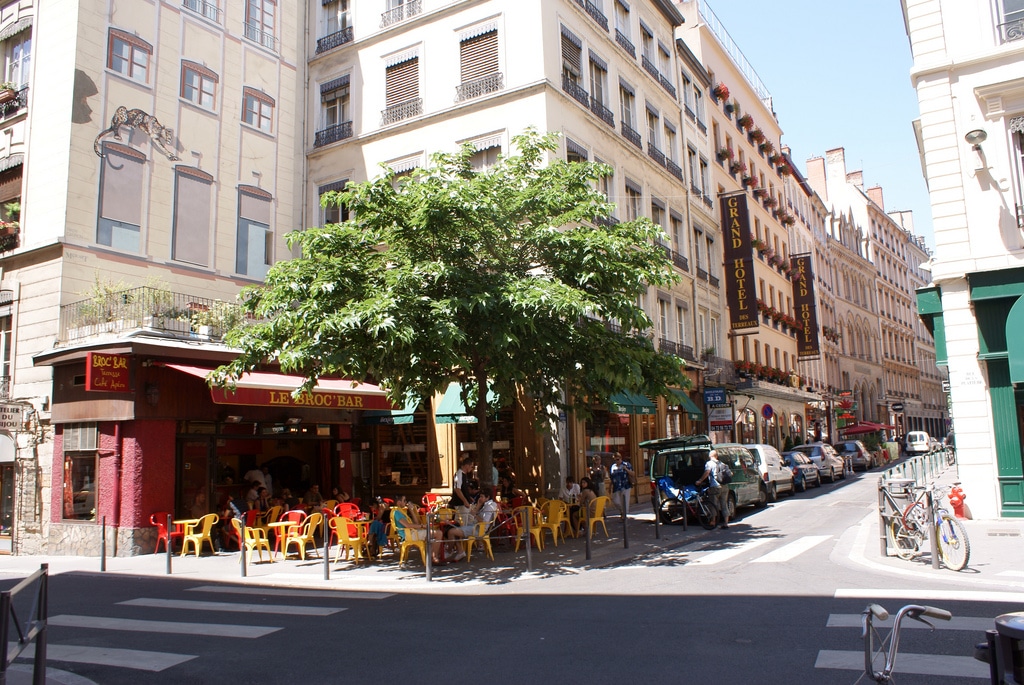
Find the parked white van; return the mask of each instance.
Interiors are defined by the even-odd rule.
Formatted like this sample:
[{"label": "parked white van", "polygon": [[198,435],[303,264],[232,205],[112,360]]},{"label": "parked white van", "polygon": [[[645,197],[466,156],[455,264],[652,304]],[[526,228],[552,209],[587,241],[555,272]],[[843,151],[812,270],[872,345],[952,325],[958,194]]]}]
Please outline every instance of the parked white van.
[{"label": "parked white van", "polygon": [[906,435],[904,443],[904,450],[907,455],[927,454],[931,450],[930,441],[930,437],[927,432],[919,431],[909,431]]}]

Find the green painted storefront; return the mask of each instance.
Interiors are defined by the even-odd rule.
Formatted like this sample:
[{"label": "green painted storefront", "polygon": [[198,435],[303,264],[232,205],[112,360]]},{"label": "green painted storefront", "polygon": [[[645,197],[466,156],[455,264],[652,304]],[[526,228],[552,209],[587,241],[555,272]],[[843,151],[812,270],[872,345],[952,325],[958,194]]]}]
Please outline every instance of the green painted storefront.
[{"label": "green painted storefront", "polygon": [[[1001,516],[1024,517],[1024,404],[1024,269],[1007,269],[966,274],[977,326],[979,349],[978,359],[986,364],[992,413],[991,418],[995,440]],[[931,287],[917,290],[918,313],[935,338],[937,365],[948,365],[940,287]]]}]

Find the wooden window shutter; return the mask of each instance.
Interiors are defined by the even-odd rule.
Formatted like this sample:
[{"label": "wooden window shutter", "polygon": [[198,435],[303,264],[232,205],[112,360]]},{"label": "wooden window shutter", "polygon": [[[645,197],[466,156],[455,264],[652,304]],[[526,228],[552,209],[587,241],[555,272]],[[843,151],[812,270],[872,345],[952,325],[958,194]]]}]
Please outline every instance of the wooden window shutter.
[{"label": "wooden window shutter", "polygon": [[568,30],[563,27],[561,34],[562,55],[564,64],[572,70],[577,75],[581,74],[582,58],[582,44],[580,40]]},{"label": "wooden window shutter", "polygon": [[498,58],[498,47],[497,30],[493,30],[464,40],[460,42],[461,81],[464,83],[499,72]]},{"label": "wooden window shutter", "polygon": [[405,102],[419,98],[418,84],[418,56],[388,67],[386,71],[386,106],[390,107]]}]

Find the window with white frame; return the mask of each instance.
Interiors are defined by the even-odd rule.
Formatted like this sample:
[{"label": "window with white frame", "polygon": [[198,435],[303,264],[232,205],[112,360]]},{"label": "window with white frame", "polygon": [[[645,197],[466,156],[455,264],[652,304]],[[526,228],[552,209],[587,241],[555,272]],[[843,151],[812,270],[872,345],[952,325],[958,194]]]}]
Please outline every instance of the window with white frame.
[{"label": "window with white frame", "polygon": [[501,143],[501,139],[498,135],[482,140],[474,142],[476,150],[471,156],[469,160],[470,165],[473,170],[479,172],[485,171],[493,167],[497,162],[502,150]]},{"label": "window with white frame", "polygon": [[352,22],[349,0],[322,0],[321,15],[322,27],[321,36],[331,35],[351,28]]},{"label": "window with white frame", "polygon": [[1015,40],[1020,40],[1024,34],[1024,0],[1000,0],[1000,32],[1003,42],[1007,42]]},{"label": "window with white frame", "polygon": [[[604,195],[606,201],[611,201],[614,176],[614,172],[602,177],[597,180],[597,190]],[[595,162],[599,164],[608,164],[600,159],[595,157]]]},{"label": "window with white frame", "polygon": [[693,229],[693,252],[694,262],[697,268],[705,270],[704,239],[703,231],[697,228]]},{"label": "window with white frame", "polygon": [[244,35],[247,39],[255,42],[269,49],[275,49],[275,24],[277,11],[276,2],[272,0],[246,0]]},{"label": "window with white frame", "polygon": [[103,144],[101,166],[98,221],[96,243],[127,252],[139,254],[141,247],[141,230],[143,185],[146,157],[142,153],[127,146],[110,142]]},{"label": "window with white frame", "polygon": [[202,266],[209,266],[211,222],[213,214],[213,176],[194,167],[178,166],[175,170],[175,192],[171,258],[176,261]]},{"label": "window with white frame", "polygon": [[632,41],[629,17],[629,8],[620,0],[616,0],[615,5],[615,28],[617,33],[627,40]]},{"label": "window with white frame", "polygon": [[670,336],[670,303],[664,299],[658,298],[658,305],[659,309],[658,316],[658,322],[659,334],[662,339],[668,340]]},{"label": "window with white frame", "polygon": [[707,317],[706,310],[701,309],[698,313],[697,322],[697,340],[701,353],[707,346],[707,340],[706,319]]},{"label": "window with white frame", "polygon": [[676,330],[677,342],[681,345],[686,345],[686,309],[681,305],[676,305]]},{"label": "window with white frame", "polygon": [[[350,95],[350,75],[347,74],[322,84],[321,89],[321,113],[322,121],[320,130],[325,131],[351,122]],[[351,130],[347,134],[351,136]]]},{"label": "window with white frame", "polygon": [[318,187],[318,197],[320,200],[320,226],[341,223],[349,219],[349,212],[348,207],[340,203],[330,203],[325,206],[323,200],[323,196],[329,192],[340,192],[344,190],[348,184],[348,180],[346,179],[326,184]]},{"label": "window with white frame", "polygon": [[640,26],[641,34],[641,53],[642,57],[646,58],[650,65],[655,65],[656,54],[655,53],[655,43],[653,33],[641,20]]},{"label": "window with white frame", "polygon": [[561,32],[562,75],[563,83],[567,82],[577,86],[581,86],[582,55],[582,42],[573,33],[563,26]]},{"label": "window with white frame", "polygon": [[273,125],[273,115],[275,104],[274,99],[261,91],[248,87],[243,87],[243,111],[242,118],[244,122],[267,133],[271,133]]},{"label": "window with white frame", "polygon": [[698,152],[693,148],[688,146],[687,153],[688,172],[691,188],[698,189],[699,172],[698,167]]},{"label": "window with white frame", "polygon": [[705,158],[700,157],[698,162],[699,166],[699,186],[704,196],[710,198],[711,196],[710,176],[709,163]]},{"label": "window with white frame", "polygon": [[664,135],[665,133],[664,144],[665,147],[664,152],[667,158],[674,163],[678,163],[677,139],[676,130],[669,124],[665,121],[664,128]]},{"label": "window with white frame", "polygon": [[464,88],[469,84],[478,84],[473,93],[465,93],[464,98],[501,89],[499,61],[498,29],[492,24],[488,24],[460,40],[460,82]]},{"label": "window with white frame", "polygon": [[651,221],[661,228],[661,233],[658,237],[659,243],[664,245],[669,239],[666,229],[665,221],[666,211],[662,202],[658,200],[652,200],[651,207]]},{"label": "window with white frame", "polygon": [[216,89],[219,79],[213,71],[200,64],[183,59],[181,71],[181,86],[180,97],[198,106],[213,111],[216,97]]},{"label": "window with white frame", "polygon": [[588,152],[586,148],[569,138],[566,138],[566,161],[572,163],[582,163],[588,161]]},{"label": "window with white frame", "polygon": [[635,96],[632,89],[620,83],[620,108],[621,106],[620,116],[622,124],[630,129],[635,130]]},{"label": "window with white frame", "polygon": [[593,100],[603,106],[607,106],[608,101],[607,86],[607,64],[591,53],[589,62],[590,78],[590,95]]},{"label": "window with white frame", "polygon": [[671,59],[669,49],[660,42],[658,44],[658,67],[661,74],[671,74],[670,65]]},{"label": "window with white frame", "polygon": [[264,190],[251,186],[240,186],[238,190],[238,220],[236,242],[236,273],[260,280],[265,278],[273,259],[273,233],[271,229],[272,207],[272,196]]},{"label": "window with white frame", "polygon": [[681,75],[682,81],[682,90],[685,110],[688,116],[694,118],[695,114],[694,111],[693,90],[692,81],[684,71]]},{"label": "window with white frame", "polygon": [[639,218],[642,212],[642,193],[640,187],[627,179],[625,186],[625,221],[633,221]]},{"label": "window with white frame", "polygon": [[659,148],[659,138],[660,118],[658,112],[653,109],[649,103],[647,103],[646,111],[648,143],[656,148]]},{"label": "window with white frame", "polygon": [[148,83],[148,72],[153,50],[149,43],[129,33],[111,28],[108,34],[108,68],[139,83]]},{"label": "window with white frame", "polygon": [[673,211],[670,214],[670,223],[674,247],[677,252],[682,255],[686,255],[685,242],[685,237],[684,224],[682,218]]},{"label": "window with white frame", "polygon": [[703,91],[695,85],[693,94],[694,98],[694,109],[697,122],[703,124],[705,121],[705,108]]},{"label": "window with white frame", "polygon": [[219,22],[219,0],[183,0],[183,6],[190,11],[195,12],[214,22]]},{"label": "window with white frame", "polygon": [[714,238],[708,235],[706,238],[706,253],[708,257],[707,264],[707,268],[709,275],[716,275],[714,265],[717,260],[712,258],[715,253],[715,243]]},{"label": "window with white frame", "polygon": [[26,28],[7,39],[4,43],[5,55],[5,80],[21,88],[28,83],[31,57],[31,40],[32,34],[30,27]]}]

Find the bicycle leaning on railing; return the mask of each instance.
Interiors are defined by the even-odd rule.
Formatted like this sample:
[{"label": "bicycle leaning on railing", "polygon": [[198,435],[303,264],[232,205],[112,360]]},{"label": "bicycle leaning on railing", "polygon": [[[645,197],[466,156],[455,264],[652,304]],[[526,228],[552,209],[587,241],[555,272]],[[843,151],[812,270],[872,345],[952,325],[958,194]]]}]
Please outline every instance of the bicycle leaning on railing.
[{"label": "bicycle leaning on railing", "polygon": [[[922,617],[948,621],[952,618],[952,614],[945,610],[923,605],[908,605],[901,608],[896,614],[890,631],[883,639],[877,630],[874,621],[885,621],[889,616],[888,610],[877,604],[869,604],[862,613],[862,637],[864,645],[865,668],[864,674],[874,682],[883,683],[892,683],[899,644],[902,620],[907,617],[925,624],[934,630],[934,626]],[[877,661],[882,670],[874,669]]]},{"label": "bicycle leaning on railing", "polygon": [[[884,508],[890,511],[882,515],[888,547],[892,549],[899,558],[909,560],[919,554],[930,534],[934,536],[940,561],[950,570],[959,571],[967,566],[970,556],[970,543],[964,526],[943,507],[936,505],[948,492],[948,488],[937,488],[932,484],[908,488],[918,494],[905,506],[895,498],[887,488],[882,488]],[[929,526],[929,514],[932,510],[932,519]]]}]

